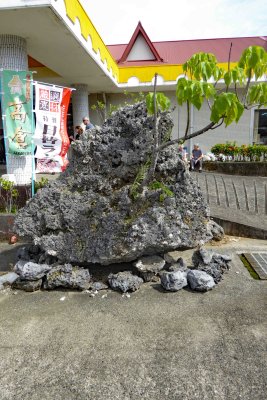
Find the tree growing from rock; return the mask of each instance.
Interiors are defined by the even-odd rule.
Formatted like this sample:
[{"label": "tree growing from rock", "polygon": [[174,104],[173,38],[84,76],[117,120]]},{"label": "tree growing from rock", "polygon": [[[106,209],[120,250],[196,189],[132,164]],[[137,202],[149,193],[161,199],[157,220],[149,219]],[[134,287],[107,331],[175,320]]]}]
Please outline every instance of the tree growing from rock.
[{"label": "tree growing from rock", "polygon": [[[218,62],[214,54],[201,52],[193,55],[183,66],[184,76],[178,79],[176,90],[176,96],[179,107],[186,104],[187,112],[187,121],[184,135],[178,139],[170,140],[163,143],[159,143],[159,136],[157,128],[158,122],[158,111],[166,111],[170,106],[170,100],[162,93],[156,93],[156,88],[157,74],[155,75],[154,88],[154,92],[149,93],[146,98],[147,108],[149,113],[154,115],[154,144],[151,153],[151,161],[149,170],[146,179],[146,183],[151,180],[154,175],[157,161],[158,153],[168,146],[194,138],[210,130],[215,130],[224,123],[226,127],[234,122],[238,122],[244,111],[256,107],[260,108],[267,105],[267,85],[266,81],[267,65],[267,53],[264,48],[257,46],[250,46],[243,52],[237,65],[231,68],[230,64],[231,56],[231,47],[229,52],[228,67],[227,71],[218,66]],[[205,99],[208,104],[210,111],[210,120],[207,125],[191,133],[189,131],[191,117],[190,112],[191,104],[199,110],[203,106]],[[239,87],[244,88],[243,94],[238,93]],[[263,76],[265,81],[258,82]]]}]

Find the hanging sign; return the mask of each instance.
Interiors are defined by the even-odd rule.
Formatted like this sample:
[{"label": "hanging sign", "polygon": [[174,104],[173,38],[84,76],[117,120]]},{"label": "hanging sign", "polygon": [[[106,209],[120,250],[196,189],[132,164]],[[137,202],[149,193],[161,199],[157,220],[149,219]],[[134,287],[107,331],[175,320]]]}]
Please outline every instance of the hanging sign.
[{"label": "hanging sign", "polygon": [[68,164],[66,155],[70,144],[67,132],[67,112],[70,99],[71,91],[69,88],[62,88],[36,83],[35,88],[35,100],[36,126],[34,138],[36,149],[35,157],[37,160],[36,172],[63,172]]},{"label": "hanging sign", "polygon": [[27,71],[19,71],[3,70],[2,75],[2,114],[5,115],[4,132],[7,142],[7,152],[13,155],[24,156],[32,154],[33,122],[33,106],[32,73]]}]

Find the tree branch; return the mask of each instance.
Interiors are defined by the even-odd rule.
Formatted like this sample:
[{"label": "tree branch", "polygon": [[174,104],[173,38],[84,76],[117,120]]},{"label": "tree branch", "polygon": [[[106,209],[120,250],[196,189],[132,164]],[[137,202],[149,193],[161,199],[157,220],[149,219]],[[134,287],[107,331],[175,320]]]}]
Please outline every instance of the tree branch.
[{"label": "tree branch", "polygon": [[[232,42],[231,42],[229,51],[228,60],[228,73],[230,73],[230,66],[231,54],[232,46]],[[227,85],[226,88],[225,92],[226,90],[226,94],[227,93],[229,89],[229,85]]]},{"label": "tree branch", "polygon": [[222,118],[222,121],[218,124],[211,128],[209,129],[213,130],[217,128],[223,124],[224,120],[224,118]]},{"label": "tree branch", "polygon": [[164,143],[158,147],[157,151],[159,152],[166,148],[167,147],[177,143],[185,141],[200,135],[212,129],[215,125],[215,124],[216,123],[212,122],[205,127],[187,136],[185,136],[181,138],[172,140],[168,142]]},{"label": "tree branch", "polygon": [[156,73],[155,73],[154,80],[154,95],[153,99],[154,109],[154,144],[152,153],[151,158],[151,164],[146,177],[143,181],[142,186],[143,187],[151,180],[155,172],[156,167],[159,153],[158,151],[159,145],[159,133],[158,129],[159,121],[157,109],[156,88],[157,82],[157,78],[158,74]]},{"label": "tree branch", "polygon": [[190,120],[190,107],[188,99],[187,102],[187,123],[184,137],[187,138],[188,130],[189,132]]},{"label": "tree branch", "polygon": [[249,75],[246,86],[244,95],[242,101],[243,105],[245,106],[246,101],[249,88],[251,79],[251,71],[250,69]]}]

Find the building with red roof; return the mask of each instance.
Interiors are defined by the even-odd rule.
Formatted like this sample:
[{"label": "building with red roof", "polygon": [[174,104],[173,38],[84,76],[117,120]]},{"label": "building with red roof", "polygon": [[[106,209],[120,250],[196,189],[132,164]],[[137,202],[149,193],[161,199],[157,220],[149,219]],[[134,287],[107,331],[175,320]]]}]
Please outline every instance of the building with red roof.
[{"label": "building with red roof", "polygon": [[[12,0],[0,3],[0,68],[15,69],[27,68],[35,72],[34,79],[48,84],[72,87],[76,89],[72,94],[72,107],[70,111],[73,118],[69,124],[80,125],[83,115],[89,115],[93,123],[98,124],[102,122],[98,112],[91,108],[99,101],[104,102],[107,110],[126,102],[131,102],[135,93],[153,91],[154,77],[157,72],[157,90],[162,91],[170,98],[174,110],[172,113],[174,122],[173,137],[182,137],[186,126],[186,107],[178,107],[175,94],[177,81],[183,73],[182,65],[194,54],[200,52],[209,52],[216,56],[219,66],[227,70],[229,54],[231,48],[230,66],[235,66],[244,49],[252,45],[260,46],[267,50],[267,36],[253,37],[185,40],[152,42],[140,21],[127,44],[106,45],[98,33],[96,28],[79,0]],[[217,129],[203,134],[197,139],[204,152],[208,152],[213,144],[235,140],[238,144],[267,143],[267,110],[250,109],[244,112],[238,124],[232,124],[226,128],[222,125]],[[191,133],[208,124],[210,112],[208,104],[204,104],[199,112],[192,106],[190,129]],[[190,140],[186,145],[190,153],[193,144]],[[244,89],[238,88],[240,95]],[[125,91],[131,94],[125,95]]]}]

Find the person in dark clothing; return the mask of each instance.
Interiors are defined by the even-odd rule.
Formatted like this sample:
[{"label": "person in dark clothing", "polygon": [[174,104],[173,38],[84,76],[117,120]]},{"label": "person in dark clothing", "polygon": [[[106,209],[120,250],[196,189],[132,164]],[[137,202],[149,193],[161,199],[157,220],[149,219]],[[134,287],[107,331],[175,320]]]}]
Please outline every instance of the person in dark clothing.
[{"label": "person in dark clothing", "polygon": [[193,149],[192,152],[192,156],[190,162],[190,167],[192,171],[196,168],[194,167],[198,167],[200,173],[201,171],[202,173],[202,164],[203,154],[198,144],[195,144]]},{"label": "person in dark clothing", "polygon": [[80,126],[76,126],[75,129],[75,140],[79,140],[81,135],[82,135],[83,131],[83,128],[79,125]]}]

